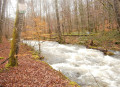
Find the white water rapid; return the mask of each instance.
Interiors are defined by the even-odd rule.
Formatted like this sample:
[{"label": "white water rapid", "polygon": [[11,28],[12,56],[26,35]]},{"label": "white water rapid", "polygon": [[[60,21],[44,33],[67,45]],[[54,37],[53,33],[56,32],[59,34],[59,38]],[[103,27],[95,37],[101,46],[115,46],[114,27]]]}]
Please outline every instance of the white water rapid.
[{"label": "white water rapid", "polygon": [[[45,57],[45,61],[49,63],[53,68],[59,71],[60,71],[72,80],[76,82],[82,86],[83,87],[120,87],[120,52],[114,52],[116,53],[116,57],[106,56],[101,52],[97,50],[89,49],[83,46],[71,45],[66,45],[60,44],[56,42],[45,41],[47,42],[41,42],[41,47],[42,55]],[[34,46],[35,49],[38,50],[38,41],[25,41],[23,42],[31,46]]]}]

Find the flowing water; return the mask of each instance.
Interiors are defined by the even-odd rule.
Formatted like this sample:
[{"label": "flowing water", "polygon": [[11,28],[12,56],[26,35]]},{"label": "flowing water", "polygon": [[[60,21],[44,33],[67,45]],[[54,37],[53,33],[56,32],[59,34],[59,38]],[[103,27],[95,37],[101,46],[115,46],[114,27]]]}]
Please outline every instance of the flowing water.
[{"label": "flowing water", "polygon": [[[48,41],[44,42],[41,42],[41,48],[42,54],[45,58],[45,61],[49,63],[53,68],[59,71],[60,71],[72,80],[78,83],[79,84],[83,87],[120,87],[120,52],[116,51],[117,52],[113,52],[117,55],[110,57],[112,56],[106,56],[101,52],[97,50],[89,49],[83,46],[71,45],[66,45],[60,44],[56,42],[53,42]],[[24,43],[26,43],[31,46],[34,46],[35,49],[38,50],[38,41],[24,41]]]}]

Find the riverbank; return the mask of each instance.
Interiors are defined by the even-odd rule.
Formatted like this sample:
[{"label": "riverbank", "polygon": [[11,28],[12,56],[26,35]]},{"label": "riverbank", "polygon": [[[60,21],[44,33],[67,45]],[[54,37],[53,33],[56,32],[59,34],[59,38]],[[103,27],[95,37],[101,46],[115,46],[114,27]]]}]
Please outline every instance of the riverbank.
[{"label": "riverbank", "polygon": [[[37,44],[41,43],[41,54],[45,57],[44,61],[45,61],[51,65],[55,70],[60,71],[65,75],[71,79],[71,80],[76,82],[82,86],[83,87],[98,87],[98,85],[101,87],[105,87],[103,86],[110,87],[119,87],[120,84],[118,83],[120,82],[119,79],[120,76],[119,75],[120,70],[118,69],[120,64],[119,55],[119,51],[117,54],[116,51],[114,56],[112,56],[104,55],[103,52],[98,51],[100,50],[88,49],[84,46],[68,44],[59,44],[58,42],[52,41],[47,41],[41,42],[33,40],[24,40],[23,42],[28,45],[34,47],[35,50],[37,51],[39,47],[39,45]],[[113,82],[114,80],[114,84]]]},{"label": "riverbank", "polygon": [[66,45],[67,44],[74,44],[83,45],[87,47],[87,48],[94,49],[102,51],[105,55],[114,55],[113,53],[108,50],[120,51],[120,35],[118,31],[110,31],[108,32],[101,32],[86,36],[82,35],[84,36],[75,35],[77,36],[73,35],[69,35],[64,37]]},{"label": "riverbank", "polygon": [[[64,75],[57,71],[52,68],[46,63],[39,60],[39,61],[34,59],[32,52],[33,50],[29,47],[26,45],[21,44],[20,47],[20,51],[18,56],[19,56],[18,60],[19,66],[17,67],[6,69],[4,68],[5,64],[0,65],[0,69],[3,68],[5,69],[3,70],[1,70],[0,75],[0,86],[3,87],[24,87],[22,86],[26,87],[28,86],[31,87],[81,87],[76,84],[76,83],[71,81],[64,76]],[[3,43],[0,44],[0,54],[1,60],[0,58],[0,63],[4,61],[7,57],[8,59],[10,48],[10,42],[9,42],[6,40],[4,40]]]},{"label": "riverbank", "polygon": [[[102,31],[98,33],[84,34],[80,35],[79,36],[77,32],[72,32],[74,33],[62,35],[62,41],[63,39],[62,43],[65,44],[70,44],[83,45],[87,47],[87,48],[101,50],[99,51],[104,50],[101,52],[108,50],[120,51],[120,33],[118,31],[114,30],[110,31]],[[43,40],[50,41],[54,41],[58,42],[58,37],[56,36],[57,34],[56,35],[52,35],[51,38],[46,38]],[[34,38],[23,38],[26,40],[37,40]]]}]

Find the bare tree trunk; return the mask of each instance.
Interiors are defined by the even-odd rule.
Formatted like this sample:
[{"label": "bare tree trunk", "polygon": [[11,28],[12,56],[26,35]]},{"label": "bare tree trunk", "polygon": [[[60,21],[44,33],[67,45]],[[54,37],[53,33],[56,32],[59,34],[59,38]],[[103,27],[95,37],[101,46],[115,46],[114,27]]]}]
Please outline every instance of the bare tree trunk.
[{"label": "bare tree trunk", "polygon": [[80,33],[79,26],[78,13],[78,9],[77,0],[75,0],[74,3],[75,8],[74,6],[75,12],[75,25],[79,36]]},{"label": "bare tree trunk", "polygon": [[90,20],[89,7],[89,1],[87,0],[87,15],[88,27],[87,28],[89,32],[91,32],[90,27]]},{"label": "bare tree trunk", "polygon": [[60,26],[60,22],[58,9],[58,0],[55,0],[55,4],[56,12],[57,24],[57,28],[58,32],[57,30],[59,40],[57,41],[61,43],[62,43],[62,38]]},{"label": "bare tree trunk", "polygon": [[1,20],[1,16],[2,6],[2,0],[0,0],[0,18]]},{"label": "bare tree trunk", "polygon": [[83,4],[83,0],[79,0],[79,10],[80,16],[81,20],[80,18],[81,22],[81,29],[83,33],[84,31],[84,27],[83,29],[84,23],[84,13]]},{"label": "bare tree trunk", "polygon": [[2,30],[3,27],[5,15],[5,11],[6,7],[5,9],[7,0],[4,0],[2,8],[2,11],[0,19],[0,44],[2,41],[2,35],[3,31],[2,33],[3,28]]},{"label": "bare tree trunk", "polygon": [[117,21],[118,25],[118,30],[120,33],[120,0],[118,1],[119,0],[114,0],[114,5],[116,16]]},{"label": "bare tree trunk", "polygon": [[[16,17],[14,26],[13,37],[11,44],[11,48],[10,52],[9,59],[7,66],[8,67],[13,67],[18,65],[18,61],[17,61],[19,49],[20,36],[22,27],[24,26],[22,26],[23,20],[23,13],[21,13],[18,9],[20,8],[17,8]],[[18,0],[18,3],[24,3],[24,0]],[[18,7],[18,4],[17,5]]]}]

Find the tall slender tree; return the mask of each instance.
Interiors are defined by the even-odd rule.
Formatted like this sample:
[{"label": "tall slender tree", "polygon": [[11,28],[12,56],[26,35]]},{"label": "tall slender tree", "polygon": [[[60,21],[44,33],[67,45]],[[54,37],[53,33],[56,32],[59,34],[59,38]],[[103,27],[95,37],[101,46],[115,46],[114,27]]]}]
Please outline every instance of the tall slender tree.
[{"label": "tall slender tree", "polygon": [[[2,30],[3,32],[3,27],[5,16],[5,12],[7,0],[3,0],[3,2],[2,9],[1,8],[0,10],[2,10],[1,12],[0,19],[0,44],[2,41],[2,37],[3,33]],[[0,5],[2,3],[1,0],[0,1]]]},{"label": "tall slender tree", "polygon": [[74,1],[74,6],[75,18],[75,27],[77,30],[79,36],[80,30],[79,29],[79,25],[78,12],[78,4],[77,0]]},{"label": "tall slender tree", "polygon": [[13,31],[13,35],[12,39],[13,37],[11,44],[11,48],[10,52],[9,59],[7,66],[8,67],[13,67],[18,65],[18,61],[17,60],[18,56],[17,56],[19,51],[19,47],[20,37],[22,27],[23,19],[24,12],[20,10],[19,6],[20,7],[19,5],[22,4],[24,4],[24,0],[18,0],[17,6],[16,17]]},{"label": "tall slender tree", "polygon": [[118,30],[120,33],[120,0],[114,0],[114,5],[116,16],[117,21],[118,25]]},{"label": "tall slender tree", "polygon": [[55,5],[56,13],[57,23],[57,27],[58,39],[59,39],[58,42],[62,43],[62,38],[60,25],[60,21],[58,8],[58,0],[55,0]]}]

